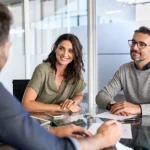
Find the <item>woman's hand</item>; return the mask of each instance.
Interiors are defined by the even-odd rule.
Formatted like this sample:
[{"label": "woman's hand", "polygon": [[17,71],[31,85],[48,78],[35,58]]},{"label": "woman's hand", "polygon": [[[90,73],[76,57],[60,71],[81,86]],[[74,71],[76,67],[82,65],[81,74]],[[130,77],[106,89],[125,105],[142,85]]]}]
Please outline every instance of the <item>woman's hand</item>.
[{"label": "woman's hand", "polygon": [[66,100],[60,104],[61,109],[64,111],[68,111],[77,112],[81,109],[75,102],[75,100],[72,100],[68,99]]},{"label": "woman's hand", "polygon": [[69,107],[75,103],[75,101],[74,100],[68,99],[64,101],[60,104],[61,108],[65,110],[66,109],[71,108]]},{"label": "woman's hand", "polygon": [[71,105],[71,107],[69,109],[69,111],[73,112],[77,112],[81,110],[80,106],[79,106],[75,104]]}]

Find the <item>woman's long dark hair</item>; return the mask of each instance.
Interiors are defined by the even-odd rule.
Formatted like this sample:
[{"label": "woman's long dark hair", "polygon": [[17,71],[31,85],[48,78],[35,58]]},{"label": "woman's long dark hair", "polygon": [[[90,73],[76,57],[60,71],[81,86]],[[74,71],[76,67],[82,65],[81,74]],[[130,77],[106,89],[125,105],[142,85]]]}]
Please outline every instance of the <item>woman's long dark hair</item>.
[{"label": "woman's long dark hair", "polygon": [[67,82],[71,79],[73,79],[73,83],[78,82],[81,76],[81,72],[82,70],[85,71],[84,66],[83,60],[82,57],[83,57],[82,50],[83,48],[79,40],[75,35],[71,34],[64,34],[58,37],[58,38],[54,44],[52,48],[52,50],[50,54],[49,54],[47,59],[42,62],[50,62],[52,69],[54,69],[57,73],[56,63],[57,59],[56,61],[56,55],[55,51],[60,43],[65,40],[67,40],[71,42],[73,47],[74,56],[74,60],[70,63],[67,66],[65,70],[63,75],[66,82]]}]

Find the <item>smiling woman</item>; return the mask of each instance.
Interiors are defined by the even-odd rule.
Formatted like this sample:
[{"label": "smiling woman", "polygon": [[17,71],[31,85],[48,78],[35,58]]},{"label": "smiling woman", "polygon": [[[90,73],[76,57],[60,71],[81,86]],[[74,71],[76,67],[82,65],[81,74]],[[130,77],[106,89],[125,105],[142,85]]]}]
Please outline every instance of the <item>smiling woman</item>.
[{"label": "smiling woman", "polygon": [[79,40],[75,35],[71,34],[63,34],[57,39],[52,48],[52,50],[47,59],[41,64],[37,66],[29,83],[25,91],[23,99],[23,105],[26,110],[34,112],[58,111],[62,111],[65,112],[69,111],[76,112],[80,110],[79,104],[81,103],[83,95],[82,96],[82,91],[83,91],[86,85],[83,78],[82,73],[82,69],[84,72],[84,65],[82,57],[82,46]]}]

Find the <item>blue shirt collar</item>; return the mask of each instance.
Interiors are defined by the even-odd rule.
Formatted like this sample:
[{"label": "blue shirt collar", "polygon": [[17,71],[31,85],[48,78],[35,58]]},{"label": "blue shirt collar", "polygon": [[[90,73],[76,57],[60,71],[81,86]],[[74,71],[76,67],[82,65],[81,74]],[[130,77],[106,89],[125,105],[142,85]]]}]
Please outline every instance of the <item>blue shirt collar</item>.
[{"label": "blue shirt collar", "polygon": [[[150,69],[150,61],[149,63],[145,65],[142,69],[142,71],[144,71]],[[134,63],[135,68],[139,70],[136,64]]]}]

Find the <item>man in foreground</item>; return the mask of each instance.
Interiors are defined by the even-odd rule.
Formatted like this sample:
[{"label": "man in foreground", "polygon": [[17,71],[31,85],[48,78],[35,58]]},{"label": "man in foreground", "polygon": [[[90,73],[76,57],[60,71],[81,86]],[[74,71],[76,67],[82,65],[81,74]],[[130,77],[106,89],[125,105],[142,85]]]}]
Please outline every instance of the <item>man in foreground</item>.
[{"label": "man in foreground", "polygon": [[[128,40],[128,41],[130,48],[130,54],[132,61],[128,63],[122,65],[115,74],[111,81],[100,91],[96,97],[96,102],[100,107],[108,109],[113,114],[126,116],[134,114],[150,115],[150,29],[146,27],[140,27],[137,31],[136,29],[132,39],[133,40]],[[126,100],[117,102],[114,101],[114,97],[123,89]]]},{"label": "man in foreground", "polygon": [[[49,133],[37,123],[30,118],[29,113],[24,110],[22,106],[4,87],[0,82],[0,142],[5,143],[17,149],[24,150],[74,150],[78,149],[85,150],[95,150],[111,146],[115,144],[120,138],[120,124],[115,121],[110,121],[103,124],[98,130],[96,135],[92,137],[88,137],[83,139],[76,139],[64,136],[74,136],[74,133],[83,134],[90,136],[90,133],[86,130],[82,128],[73,125],[65,127],[51,128]],[[9,40],[9,31],[11,23],[11,15],[8,9],[4,5],[0,4],[0,69],[1,71],[7,60],[9,51],[8,51],[11,44]]]}]

